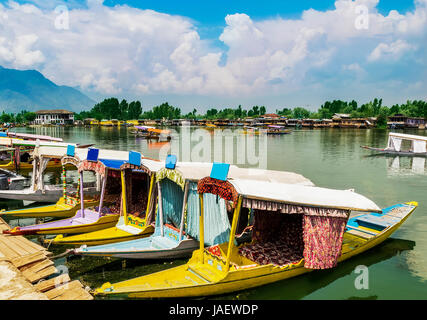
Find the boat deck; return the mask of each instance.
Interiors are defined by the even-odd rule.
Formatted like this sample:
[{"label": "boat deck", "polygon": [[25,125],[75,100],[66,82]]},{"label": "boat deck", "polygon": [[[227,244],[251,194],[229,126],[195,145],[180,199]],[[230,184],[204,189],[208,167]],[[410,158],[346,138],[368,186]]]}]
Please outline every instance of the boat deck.
[{"label": "boat deck", "polygon": [[[79,280],[71,281],[68,274],[64,273],[52,278],[53,275],[60,271],[55,267],[53,261],[49,259],[50,253],[43,247],[21,236],[13,236],[5,235],[0,233],[0,300],[32,299],[45,300],[91,300],[94,298],[83,287]],[[5,221],[0,218],[0,232],[10,228]]]}]

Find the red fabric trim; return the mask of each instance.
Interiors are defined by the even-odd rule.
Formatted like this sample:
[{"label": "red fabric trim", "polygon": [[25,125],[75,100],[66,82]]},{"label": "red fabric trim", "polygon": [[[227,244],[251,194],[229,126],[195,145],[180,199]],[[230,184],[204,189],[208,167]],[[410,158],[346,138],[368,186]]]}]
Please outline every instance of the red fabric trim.
[{"label": "red fabric trim", "polygon": [[85,160],[79,165],[78,170],[79,174],[82,171],[94,171],[98,173],[102,176],[105,176],[105,172],[106,168],[104,164],[102,162],[98,161],[97,162]]},{"label": "red fabric trim", "polygon": [[205,177],[198,182],[197,191],[199,193],[209,193],[214,194],[219,196],[225,200],[232,201],[236,204],[238,199],[238,194],[236,190],[231,183],[227,181],[223,181],[209,177]]}]

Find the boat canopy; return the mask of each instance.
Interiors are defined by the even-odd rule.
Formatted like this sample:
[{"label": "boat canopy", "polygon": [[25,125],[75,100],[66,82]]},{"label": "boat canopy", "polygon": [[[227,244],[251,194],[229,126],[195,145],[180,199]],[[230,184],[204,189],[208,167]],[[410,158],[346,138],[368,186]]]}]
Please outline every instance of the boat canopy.
[{"label": "boat canopy", "polygon": [[25,140],[17,138],[12,138],[0,137],[0,145],[7,146],[27,146],[34,147],[41,146],[62,147],[67,147],[67,145],[70,145],[77,146],[76,144],[70,143],[53,142],[49,141],[41,141],[37,140],[35,141]]},{"label": "boat canopy", "polygon": [[13,137],[27,139],[31,139],[38,140],[36,139],[50,141],[62,142],[63,140],[62,138],[58,138],[50,136],[33,134],[24,133],[8,132],[8,136]]},{"label": "boat canopy", "polygon": [[426,153],[427,151],[427,137],[425,136],[421,136],[405,134],[397,133],[389,133],[388,145],[387,146],[386,150],[391,150],[399,152],[401,149],[402,140],[403,140],[411,141],[411,149],[410,151],[414,153]]},{"label": "boat canopy", "polygon": [[[175,169],[168,169],[163,166],[156,174],[156,178],[157,182],[166,178],[170,179],[177,184],[184,190],[186,180],[187,181],[196,181],[196,182],[210,174],[212,167],[212,163],[204,162],[178,162],[175,167]],[[233,170],[240,169],[234,165],[229,167],[233,169]]]},{"label": "boat canopy", "polygon": [[371,200],[350,190],[338,190],[309,186],[282,183],[240,179],[230,179],[223,181],[206,177],[199,182],[198,189],[199,193],[203,193],[207,192],[217,194],[225,199],[236,203],[239,195],[246,199],[243,205],[248,207],[255,205],[257,200],[267,202],[275,207],[282,208],[281,204],[297,205],[306,207],[327,208],[367,212],[382,212],[380,208]]},{"label": "boat canopy", "polygon": [[[234,179],[248,179],[259,181],[276,182],[309,186],[315,186],[310,180],[299,174],[285,171],[267,170],[255,168],[241,168],[234,165],[230,165],[228,176]],[[166,169],[163,164],[161,169],[157,172],[156,177],[157,181],[167,177],[179,185],[184,189],[185,181],[198,181],[210,174],[212,167],[212,163],[204,162],[178,162],[176,165],[175,170]]]},{"label": "boat canopy", "polygon": [[267,126],[271,128],[275,128],[279,129],[284,128],[284,126],[274,125],[269,125]]},{"label": "boat canopy", "polygon": [[133,127],[139,130],[146,131],[148,131],[148,129],[155,129],[155,127],[149,126],[135,126]]},{"label": "boat canopy", "polygon": [[[216,195],[227,201],[232,201],[234,208],[233,218],[226,259],[226,270],[228,270],[237,227],[241,218],[248,215],[248,209],[253,215],[253,226],[251,242],[237,248],[239,254],[259,264],[275,264],[280,266],[304,261],[304,267],[311,269],[327,269],[335,266],[341,253],[341,249],[346,225],[351,210],[382,212],[380,208],[370,200],[350,190],[336,190],[309,186],[251,180],[229,178],[225,180],[219,180],[208,176],[199,181],[197,189],[198,193],[204,196],[206,194]],[[216,248],[209,248],[209,252],[215,252]]]},{"label": "boat canopy", "polygon": [[293,172],[272,170],[261,169],[255,168],[242,168],[234,166],[230,166],[229,173],[228,177],[235,179],[247,179],[259,181],[275,182],[280,183],[293,184],[309,186],[314,186],[313,182],[308,179],[302,175]]}]

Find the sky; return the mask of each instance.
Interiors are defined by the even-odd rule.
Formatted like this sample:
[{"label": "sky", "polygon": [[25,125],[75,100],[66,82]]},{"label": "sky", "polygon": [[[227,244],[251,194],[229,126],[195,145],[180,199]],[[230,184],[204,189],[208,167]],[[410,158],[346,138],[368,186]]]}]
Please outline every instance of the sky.
[{"label": "sky", "polygon": [[48,0],[8,1],[0,0],[0,66],[22,70],[35,69],[57,84],[73,86],[98,101],[106,97],[141,101],[144,109],[166,101],[187,111],[229,107],[263,105],[271,112],[284,108],[301,106],[313,110],[317,110],[324,101],[334,99],[353,100],[364,103],[379,97],[386,105],[427,98],[427,0],[285,0],[246,1],[148,0],[117,1],[111,0],[66,1]]}]

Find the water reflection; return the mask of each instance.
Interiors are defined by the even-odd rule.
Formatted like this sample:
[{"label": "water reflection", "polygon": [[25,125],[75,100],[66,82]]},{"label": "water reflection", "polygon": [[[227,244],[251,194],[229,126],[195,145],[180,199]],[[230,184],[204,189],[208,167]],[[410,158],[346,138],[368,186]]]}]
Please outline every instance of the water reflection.
[{"label": "water reflection", "polygon": [[402,157],[397,156],[393,157],[386,157],[387,167],[387,173],[389,176],[412,175],[422,175],[426,174],[426,157]]},{"label": "water reflection", "polygon": [[[378,246],[358,256],[352,258],[339,264],[337,267],[330,270],[317,270],[301,276],[285,280],[242,292],[231,296],[223,296],[219,298],[232,299],[264,299],[268,300],[279,299],[301,299],[343,277],[352,274],[358,265],[364,265],[368,267],[391,258],[399,254],[404,251],[411,251],[415,246],[415,241],[389,238]],[[355,298],[355,296],[351,296],[347,298]]]}]

